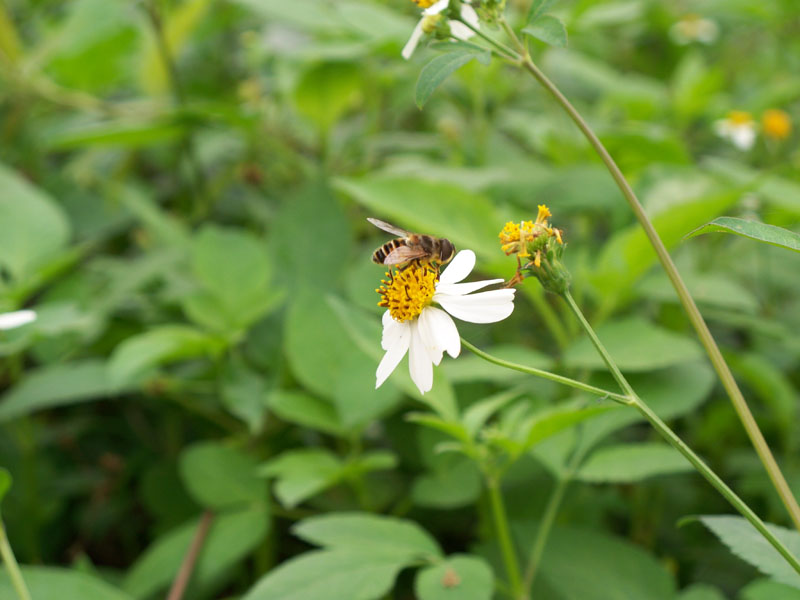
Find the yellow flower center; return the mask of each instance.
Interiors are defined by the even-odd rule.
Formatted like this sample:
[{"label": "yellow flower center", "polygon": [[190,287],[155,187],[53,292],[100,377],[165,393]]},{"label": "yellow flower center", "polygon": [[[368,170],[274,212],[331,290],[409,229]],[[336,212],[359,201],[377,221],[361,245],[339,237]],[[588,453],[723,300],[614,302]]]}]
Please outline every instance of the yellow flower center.
[{"label": "yellow flower center", "polygon": [[752,117],[750,113],[746,111],[734,110],[728,113],[727,119],[731,124],[736,125],[746,125],[752,123]]},{"label": "yellow flower center", "polygon": [[785,111],[778,109],[770,109],[765,111],[762,117],[762,124],[765,135],[773,139],[780,140],[788,138],[791,133],[792,127],[791,119]]},{"label": "yellow flower center", "polygon": [[377,305],[387,308],[394,319],[399,322],[411,320],[419,316],[423,309],[430,304],[435,292],[435,286],[438,279],[438,271],[427,266],[412,265],[404,269],[386,273],[387,280],[381,280],[382,285],[375,290],[382,297]]},{"label": "yellow flower center", "polygon": [[437,0],[411,0],[421,8],[426,9],[433,5]]}]

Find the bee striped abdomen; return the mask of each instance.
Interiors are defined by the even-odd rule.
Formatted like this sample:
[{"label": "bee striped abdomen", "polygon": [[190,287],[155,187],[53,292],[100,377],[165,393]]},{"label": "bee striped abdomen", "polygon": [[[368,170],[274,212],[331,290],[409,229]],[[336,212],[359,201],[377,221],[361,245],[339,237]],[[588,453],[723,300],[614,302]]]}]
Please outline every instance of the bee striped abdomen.
[{"label": "bee striped abdomen", "polygon": [[372,261],[378,264],[385,264],[384,262],[387,256],[393,251],[399,247],[406,245],[405,239],[400,238],[389,241],[375,251],[372,257]]}]

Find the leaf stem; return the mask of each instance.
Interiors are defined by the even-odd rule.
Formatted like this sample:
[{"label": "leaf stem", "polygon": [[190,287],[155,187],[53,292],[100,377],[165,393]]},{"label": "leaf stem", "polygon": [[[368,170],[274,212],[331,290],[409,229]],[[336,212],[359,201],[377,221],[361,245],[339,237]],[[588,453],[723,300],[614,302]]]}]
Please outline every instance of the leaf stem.
[{"label": "leaf stem", "polygon": [[800,507],[779,467],[710,331],[679,273],[665,246],[625,177],[602,143],[572,104],[525,53],[515,64],[521,65],[552,95],[582,132],[607,168],[645,232],[672,284],[736,411],[761,461],[796,528],[800,531]]},{"label": "leaf stem", "polygon": [[507,516],[505,511],[498,478],[490,475],[487,478],[487,485],[495,527],[509,580],[512,595],[516,600],[521,600],[526,597],[520,576],[519,565],[509,529]]},{"label": "leaf stem", "polygon": [[198,526],[194,536],[181,564],[178,572],[172,585],[166,600],[181,600],[185,592],[191,578],[192,573],[212,523],[214,515],[211,511],[205,511]]},{"label": "leaf stem", "polygon": [[20,600],[31,600],[31,595],[26,585],[10,544],[7,537],[4,524],[0,518],[0,554],[8,572],[13,587]]},{"label": "leaf stem", "polygon": [[800,562],[774,534],[768,529],[766,525],[742,499],[693,451],[683,441],[634,391],[604,346],[567,290],[563,296],[589,337],[619,385],[630,397],[630,405],[637,409],[663,437],[685,457],[706,480],[741,514],[759,531],[762,535],[787,561],[796,570],[800,574]]},{"label": "leaf stem", "polygon": [[463,338],[462,339],[462,345],[481,358],[491,363],[510,369],[539,377],[605,398],[609,399],[621,404],[630,405],[630,399],[626,396],[597,387],[566,377],[543,370],[514,363],[491,355],[479,349]]},{"label": "leaf stem", "polygon": [[475,27],[463,19],[460,18],[457,20],[470,29],[478,36],[499,50],[503,55],[507,59],[515,64],[520,64],[521,57],[512,49],[500,42],[482,32],[480,29]]}]

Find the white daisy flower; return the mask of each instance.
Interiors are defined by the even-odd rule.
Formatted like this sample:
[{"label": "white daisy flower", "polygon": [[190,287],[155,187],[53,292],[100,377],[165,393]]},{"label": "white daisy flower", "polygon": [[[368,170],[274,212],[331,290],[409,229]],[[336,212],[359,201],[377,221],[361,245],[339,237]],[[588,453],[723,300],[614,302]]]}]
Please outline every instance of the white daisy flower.
[{"label": "white daisy flower", "polygon": [[433,268],[412,266],[397,272],[377,290],[383,298],[379,304],[388,308],[383,317],[382,347],[386,352],[376,371],[376,389],[384,382],[408,352],[410,377],[422,394],[429,391],[433,384],[433,365],[439,365],[445,351],[452,357],[458,357],[461,348],[460,337],[452,316],[464,321],[476,323],[492,323],[507,318],[513,311],[514,289],[499,289],[472,294],[477,290],[504,281],[499,279],[460,283],[474,268],[476,257],[472,250],[462,250],[439,277]]},{"label": "white daisy flower", "polygon": [[738,148],[744,151],[748,150],[754,145],[757,133],[756,128],[756,124],[749,112],[736,110],[730,111],[726,118],[719,120],[714,123],[714,128],[717,134],[733,143]]},{"label": "white daisy flower", "polygon": [[35,312],[31,310],[22,310],[18,311],[5,313],[0,313],[0,330],[6,330],[19,327],[34,321],[37,316]]},{"label": "white daisy flower", "polygon": [[[423,12],[422,17],[416,26],[401,53],[404,59],[409,59],[429,26],[435,26],[435,20],[431,20],[434,15],[438,15],[448,9],[450,0],[441,0],[431,5],[429,0],[414,0],[421,6],[428,6]],[[467,40],[476,34],[462,22],[455,20],[447,20],[453,37],[462,40]],[[479,18],[475,10],[466,2],[462,2],[460,10],[461,18],[475,28],[479,28]]]}]

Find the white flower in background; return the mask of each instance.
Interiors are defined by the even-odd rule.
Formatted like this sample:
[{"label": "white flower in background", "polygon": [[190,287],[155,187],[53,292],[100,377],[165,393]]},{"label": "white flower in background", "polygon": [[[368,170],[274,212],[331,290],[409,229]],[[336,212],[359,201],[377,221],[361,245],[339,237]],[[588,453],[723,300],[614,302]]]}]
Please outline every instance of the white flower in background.
[{"label": "white flower in background", "polygon": [[696,14],[687,14],[680,20],[671,26],[669,33],[674,42],[680,45],[687,45],[693,42],[697,42],[705,44],[712,44],[718,37],[719,33],[719,29],[715,21]]},{"label": "white flower in background", "polygon": [[4,313],[0,313],[0,330],[6,330],[16,328],[32,322],[36,320],[37,316],[35,312],[31,310],[21,310],[19,311]]},{"label": "white flower in background", "polygon": [[728,140],[741,150],[745,151],[750,149],[754,144],[756,137],[756,125],[750,113],[743,111],[735,110],[729,112],[725,119],[718,120],[714,124],[715,132],[720,136]]},{"label": "white flower in background", "polygon": [[[423,35],[434,31],[440,19],[439,15],[448,9],[450,0],[441,0],[435,3],[430,0],[413,0],[416,4],[425,9],[420,20],[413,31],[411,36],[402,51],[402,57],[409,60]],[[466,40],[472,37],[476,33],[463,23],[455,20],[448,20],[447,24],[453,37],[462,40]],[[479,28],[479,18],[476,12],[467,2],[463,0],[460,10],[461,18],[475,28]]]},{"label": "white flower in background", "polygon": [[430,267],[414,265],[395,272],[377,291],[383,296],[379,305],[388,307],[383,316],[382,347],[386,352],[376,371],[376,388],[380,386],[394,370],[407,352],[409,356],[409,371],[412,379],[422,394],[429,391],[433,384],[433,365],[439,365],[445,351],[454,358],[459,355],[461,347],[459,332],[451,316],[471,323],[493,323],[508,317],[513,311],[514,289],[499,289],[477,293],[471,293],[490,285],[500,283],[502,279],[487,280],[468,283],[460,283],[473,269],[476,259],[473,250],[463,250],[457,254],[449,266],[437,278],[437,271]]}]

